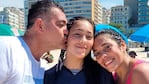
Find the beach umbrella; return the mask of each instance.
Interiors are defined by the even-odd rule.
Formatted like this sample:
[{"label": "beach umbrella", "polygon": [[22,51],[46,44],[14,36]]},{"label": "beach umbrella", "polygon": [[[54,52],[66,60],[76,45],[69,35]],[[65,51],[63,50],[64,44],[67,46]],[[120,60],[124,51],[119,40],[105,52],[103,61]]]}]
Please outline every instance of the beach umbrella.
[{"label": "beach umbrella", "polygon": [[25,33],[21,30],[16,28],[11,27],[10,25],[4,24],[0,24],[0,36],[19,36],[24,34]]},{"label": "beach umbrella", "polygon": [[24,31],[20,29],[18,29],[19,36],[20,35],[24,35]]},{"label": "beach umbrella", "polygon": [[134,41],[146,43],[149,43],[149,24],[146,25],[142,27],[138,30],[135,32],[131,34],[129,38]]},{"label": "beach umbrella", "polygon": [[15,35],[11,29],[11,26],[10,26],[6,24],[0,24],[0,36],[14,36]]}]

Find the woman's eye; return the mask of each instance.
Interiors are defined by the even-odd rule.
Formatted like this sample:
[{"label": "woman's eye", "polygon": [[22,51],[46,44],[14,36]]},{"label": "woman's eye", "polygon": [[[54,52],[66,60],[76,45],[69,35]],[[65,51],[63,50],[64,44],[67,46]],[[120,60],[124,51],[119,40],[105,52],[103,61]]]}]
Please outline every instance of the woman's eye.
[{"label": "woman's eye", "polygon": [[94,54],[95,57],[100,56],[100,52],[98,52]]},{"label": "woman's eye", "polygon": [[109,45],[107,45],[104,50],[105,51],[107,52],[111,50],[111,46]]}]

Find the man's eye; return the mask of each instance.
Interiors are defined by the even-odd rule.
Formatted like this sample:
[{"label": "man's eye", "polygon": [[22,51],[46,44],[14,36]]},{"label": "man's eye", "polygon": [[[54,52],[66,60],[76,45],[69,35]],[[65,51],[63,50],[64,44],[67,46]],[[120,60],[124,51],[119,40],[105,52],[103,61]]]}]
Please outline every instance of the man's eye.
[{"label": "man's eye", "polygon": [[66,23],[62,21],[57,24],[60,28],[61,27],[66,26]]}]

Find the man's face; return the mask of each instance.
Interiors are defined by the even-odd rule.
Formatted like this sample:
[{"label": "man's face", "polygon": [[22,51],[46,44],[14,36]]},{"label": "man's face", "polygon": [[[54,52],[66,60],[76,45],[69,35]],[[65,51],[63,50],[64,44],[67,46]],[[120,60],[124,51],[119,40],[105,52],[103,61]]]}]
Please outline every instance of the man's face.
[{"label": "man's face", "polygon": [[65,43],[66,41],[65,34],[67,35],[68,33],[66,25],[67,24],[67,20],[65,15],[60,9],[53,7],[51,10],[48,20],[45,20],[49,22],[45,22],[46,24],[46,26],[47,30],[45,36],[46,37],[44,37],[47,42],[47,45],[53,49],[58,49],[65,48]]}]

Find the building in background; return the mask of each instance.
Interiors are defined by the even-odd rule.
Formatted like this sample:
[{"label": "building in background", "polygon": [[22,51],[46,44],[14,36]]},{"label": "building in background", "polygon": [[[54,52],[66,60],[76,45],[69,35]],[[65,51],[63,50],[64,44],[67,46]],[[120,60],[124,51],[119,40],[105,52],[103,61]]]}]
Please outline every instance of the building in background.
[{"label": "building in background", "polygon": [[[129,6],[132,10],[132,15],[131,20],[132,24],[134,24],[137,26],[142,26],[146,24],[149,24],[149,3],[148,5],[149,0],[124,0],[124,4],[125,6]],[[135,25],[131,25],[133,26]]]},{"label": "building in background", "polygon": [[99,0],[53,0],[59,3],[60,5],[64,7],[65,13],[68,19],[68,20],[73,17],[78,16],[83,16],[91,19],[96,23],[94,24],[101,23],[102,23],[102,10],[101,6],[99,2]]},{"label": "building in background", "polygon": [[149,0],[138,0],[138,24],[142,25],[149,24],[149,7],[148,2]]},{"label": "building in background", "polygon": [[102,23],[105,24],[109,24],[110,23],[111,11],[110,9],[102,8]]},{"label": "building in background", "polygon": [[25,23],[25,27],[27,27],[27,24],[28,12],[31,7],[32,4],[38,1],[42,1],[40,0],[24,0],[24,15],[25,19],[24,17]]},{"label": "building in background", "polygon": [[129,26],[133,26],[137,24],[138,24],[138,0],[124,0],[124,6],[129,6],[129,7],[132,11],[132,15],[130,19],[131,21],[131,25]]},{"label": "building in background", "polygon": [[8,24],[13,27],[15,28],[22,29],[23,31],[24,27],[24,13],[23,9],[19,9],[14,7],[6,7],[2,9],[1,7],[0,16],[0,23],[7,24]]},{"label": "building in background", "polygon": [[112,7],[111,10],[111,17],[110,22],[112,22],[118,24],[122,24],[123,28],[125,28],[127,34],[128,28],[129,30],[129,26],[128,22],[132,15],[131,8],[130,10],[129,6],[114,6],[116,7]]},{"label": "building in background", "polygon": [[[64,10],[65,10],[65,14],[66,14],[68,20],[73,17],[76,16],[82,16],[92,19],[96,24],[98,23],[102,23],[102,10],[101,6],[99,2],[99,0],[52,0],[58,3],[62,6],[63,6]],[[27,19],[28,11],[30,8],[32,3],[33,4],[34,2],[41,1],[39,0],[25,0],[24,2],[25,18],[25,25],[27,25]]]}]

